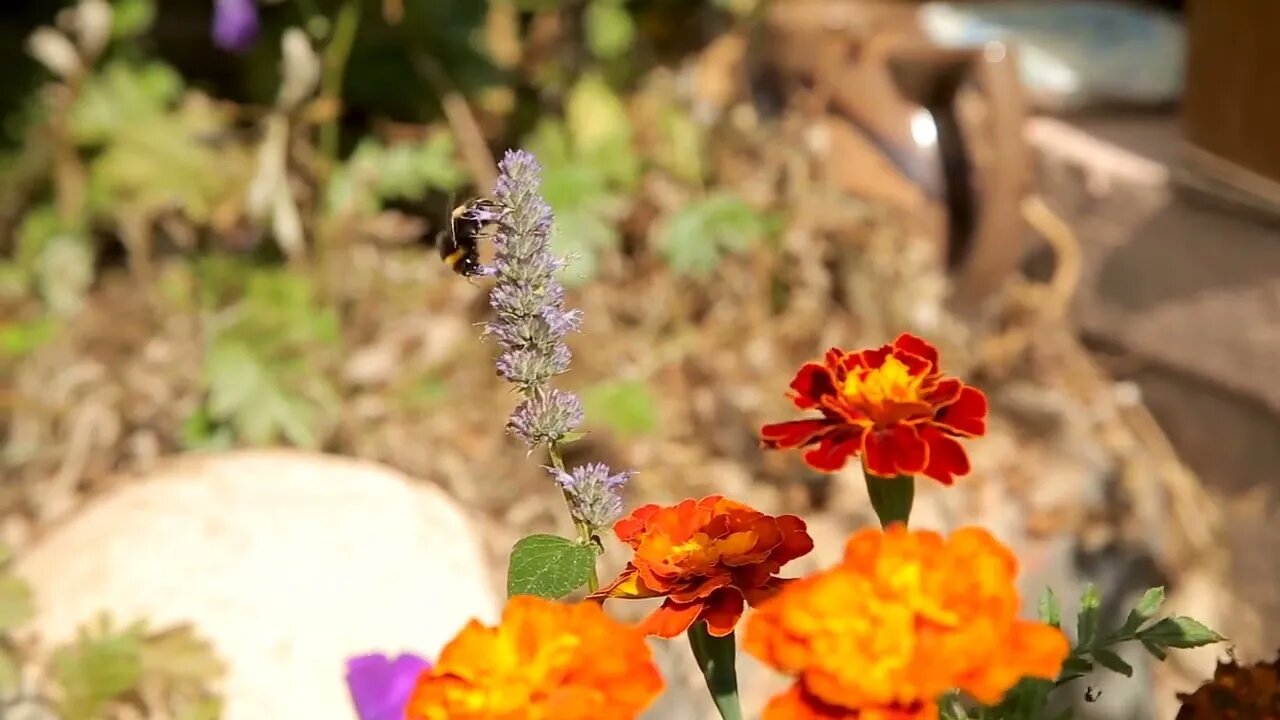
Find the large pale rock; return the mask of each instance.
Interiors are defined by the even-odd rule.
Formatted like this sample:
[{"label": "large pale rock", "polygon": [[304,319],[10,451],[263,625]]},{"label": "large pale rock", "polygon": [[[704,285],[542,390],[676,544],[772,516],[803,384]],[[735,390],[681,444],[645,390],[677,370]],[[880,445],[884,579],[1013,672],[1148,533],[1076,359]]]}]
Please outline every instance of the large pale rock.
[{"label": "large pale rock", "polygon": [[122,620],[144,617],[158,623],[192,621],[228,663],[226,719],[233,720],[352,720],[343,677],[345,657],[359,652],[412,650],[432,658],[471,616],[494,622],[499,607],[474,530],[462,511],[441,491],[380,466],[336,457],[279,450],[187,458],[135,483],[120,487],[59,527],[22,558],[18,571],[33,584],[39,611],[32,628],[51,642],[69,638],[77,626],[105,610]]}]

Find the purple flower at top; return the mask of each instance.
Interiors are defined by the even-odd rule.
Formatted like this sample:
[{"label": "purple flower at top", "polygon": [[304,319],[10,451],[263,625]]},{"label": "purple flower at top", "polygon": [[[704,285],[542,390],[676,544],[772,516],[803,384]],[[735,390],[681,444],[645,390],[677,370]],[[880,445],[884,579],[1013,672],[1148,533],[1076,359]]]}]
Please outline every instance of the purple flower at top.
[{"label": "purple flower at top", "polygon": [[259,31],[259,20],[256,0],[214,0],[214,13],[212,31],[213,40],[217,46],[225,50],[238,53],[246,50],[256,41]]},{"label": "purple flower at top", "polygon": [[404,653],[393,659],[383,654],[376,653],[352,657],[346,661],[346,682],[360,720],[403,720],[406,705],[421,673],[431,668],[431,662],[411,653]]}]

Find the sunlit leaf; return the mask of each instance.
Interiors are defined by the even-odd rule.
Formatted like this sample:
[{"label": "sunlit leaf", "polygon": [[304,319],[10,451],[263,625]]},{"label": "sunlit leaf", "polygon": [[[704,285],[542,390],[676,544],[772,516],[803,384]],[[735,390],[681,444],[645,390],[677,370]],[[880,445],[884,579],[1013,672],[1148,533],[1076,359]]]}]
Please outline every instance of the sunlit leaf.
[{"label": "sunlit leaf", "polygon": [[741,198],[733,194],[719,193],[687,204],[664,222],[658,231],[658,247],[671,268],[681,274],[704,278],[715,270],[725,254],[743,251],[755,245],[763,236],[767,228],[766,220]]},{"label": "sunlit leaf", "polygon": [[533,595],[549,599],[560,599],[586,584],[594,571],[596,556],[594,549],[565,538],[552,535],[539,534],[524,537],[513,546],[508,568],[507,583],[507,596],[524,595]]},{"label": "sunlit leaf", "polygon": [[571,88],[565,103],[566,125],[573,144],[575,156],[578,161],[591,164],[607,178],[622,187],[629,188],[639,179],[640,159],[634,145],[631,123],[622,100],[599,73],[587,73]]},{"label": "sunlit leaf", "polygon": [[629,51],[633,44],[636,30],[634,22],[622,0],[592,0],[586,9],[584,17],[586,43],[593,54],[602,59],[612,59],[620,56]]},{"label": "sunlit leaf", "polygon": [[187,683],[198,686],[220,678],[225,670],[225,666],[209,643],[197,635],[191,627],[183,625],[147,637],[141,648],[141,672],[149,677],[160,678],[170,682]]},{"label": "sunlit leaf", "polygon": [[1134,632],[1145,622],[1155,616],[1165,599],[1164,587],[1156,587],[1146,591],[1136,606],[1130,612],[1120,632],[1129,633]]},{"label": "sunlit leaf", "polygon": [[1060,604],[1052,588],[1046,587],[1039,602],[1038,609],[1039,620],[1056,628],[1060,627],[1061,613]]},{"label": "sunlit leaf", "polygon": [[1225,638],[1201,623],[1189,617],[1176,616],[1163,619],[1139,633],[1138,637],[1145,643],[1149,643],[1164,648],[1194,648],[1223,641]]},{"label": "sunlit leaf", "polygon": [[141,654],[143,626],[138,624],[122,629],[116,629],[104,619],[94,626],[82,628],[76,641],[55,651],[52,660],[52,672],[54,680],[61,688],[63,716],[68,720],[99,720],[104,705],[110,700],[134,688],[140,679],[142,667]]},{"label": "sunlit leaf", "polygon": [[1095,636],[1098,624],[1100,609],[1101,599],[1096,587],[1090,582],[1081,595],[1079,613],[1077,619],[1077,644],[1081,647],[1086,647],[1091,644]]},{"label": "sunlit leaf", "polygon": [[1099,648],[1091,652],[1091,655],[1098,664],[1104,667],[1127,677],[1132,677],[1133,673],[1133,667],[1114,652],[1106,649]]},{"label": "sunlit leaf", "polygon": [[113,34],[116,39],[124,38],[142,34],[149,30],[154,22],[156,14],[156,0],[113,0]]},{"label": "sunlit leaf", "polygon": [[658,410],[654,396],[648,385],[642,381],[617,381],[599,384],[587,390],[583,398],[587,417],[593,421],[601,423],[618,435],[624,437],[648,434],[654,431],[658,422]]},{"label": "sunlit leaf", "polygon": [[153,63],[137,66],[121,62],[113,62],[92,76],[85,86],[71,116],[71,127],[78,141],[91,144],[104,143],[125,129],[163,113],[179,97],[183,87],[182,78],[175,70],[161,63]]}]

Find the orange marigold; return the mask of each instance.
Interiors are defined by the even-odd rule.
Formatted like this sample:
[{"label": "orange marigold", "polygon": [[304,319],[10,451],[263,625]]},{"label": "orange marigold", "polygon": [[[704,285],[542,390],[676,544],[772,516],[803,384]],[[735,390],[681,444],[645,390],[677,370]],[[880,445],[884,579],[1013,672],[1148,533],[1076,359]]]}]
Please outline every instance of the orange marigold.
[{"label": "orange marigold", "polygon": [[597,599],[665,597],[664,603],[639,624],[644,633],[667,638],[677,637],[697,621],[706,620],[710,635],[724,637],[733,631],[744,610],[744,604],[754,606],[775,594],[787,580],[775,576],[784,564],[813,550],[813,544],[802,519],[792,515],[769,516],[717,494],[696,501],[691,498],[669,507],[646,505],[616,523],[613,529],[619,540],[634,548],[634,558],[614,581],[589,597]]},{"label": "orange marigold", "polygon": [[968,457],[957,439],[984,435],[988,405],[983,392],[941,372],[937,350],[924,339],[904,333],[891,344],[876,349],[850,352],[835,348],[828,350],[822,363],[806,363],[790,384],[792,401],[802,410],[818,409],[822,417],[765,425],[761,432],[763,446],[775,449],[809,448],[804,454],[805,462],[817,471],[832,472],[841,469],[851,457],[861,456],[865,471],[880,478],[922,473],[946,485],[970,470]]},{"label": "orange marigold", "polygon": [[1280,658],[1274,661],[1241,666],[1233,660],[1218,663],[1212,680],[1202,685],[1194,693],[1177,695],[1182,704],[1175,720],[1275,720],[1280,717]]},{"label": "orange marigold", "polygon": [[764,720],[932,720],[938,716],[937,697],[957,687],[984,704],[996,703],[1023,676],[1055,678],[1070,649],[1063,633],[1049,625],[1018,620],[1019,603],[1015,585],[1016,561],[1012,553],[981,528],[964,528],[945,538],[930,531],[911,531],[896,523],[887,530],[865,529],[850,536],[841,565],[790,584],[775,598],[763,604],[748,620],[744,648],[762,661],[798,679],[790,691],[773,699],[765,711]]},{"label": "orange marigold", "polygon": [[498,627],[487,627],[473,620],[444,648],[434,669],[423,673],[406,707],[406,720],[595,720],[599,718],[636,718],[659,694],[664,684],[642,633],[608,617],[597,603],[564,604],[531,596],[517,596],[508,601]]}]

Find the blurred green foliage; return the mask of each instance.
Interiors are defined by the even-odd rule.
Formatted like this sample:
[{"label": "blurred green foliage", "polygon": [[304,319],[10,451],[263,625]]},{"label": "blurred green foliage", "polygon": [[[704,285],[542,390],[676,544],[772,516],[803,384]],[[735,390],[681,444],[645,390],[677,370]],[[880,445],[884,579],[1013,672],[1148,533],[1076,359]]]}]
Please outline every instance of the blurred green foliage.
[{"label": "blurred green foliage", "polygon": [[601,383],[588,388],[583,395],[584,410],[591,422],[600,424],[621,438],[625,438],[650,434],[656,429],[658,422],[658,410],[656,398],[647,383],[637,380],[618,380]]}]

